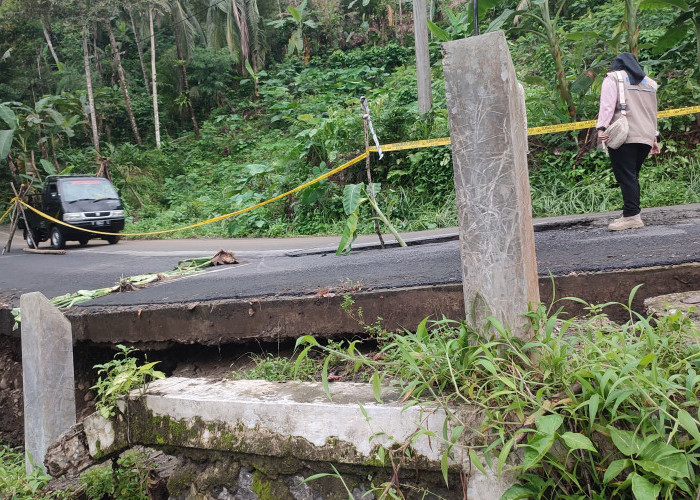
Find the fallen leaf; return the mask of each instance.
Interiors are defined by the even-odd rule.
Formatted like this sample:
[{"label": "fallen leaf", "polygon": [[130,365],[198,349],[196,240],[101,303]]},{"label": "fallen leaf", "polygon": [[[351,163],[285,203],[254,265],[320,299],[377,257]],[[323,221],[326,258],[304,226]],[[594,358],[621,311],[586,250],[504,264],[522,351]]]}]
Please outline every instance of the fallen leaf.
[{"label": "fallen leaf", "polygon": [[330,382],[334,382],[341,381],[343,380],[343,376],[339,375],[328,375],[327,377],[327,381]]},{"label": "fallen leaf", "polygon": [[137,312],[137,318],[139,318],[140,319],[142,311],[142,309],[139,309]]},{"label": "fallen leaf", "polygon": [[322,296],[327,293],[330,292],[331,288],[329,287],[325,287],[327,288],[322,289],[315,293],[315,295],[320,295]]},{"label": "fallen leaf", "polygon": [[251,316],[252,317],[255,313],[254,309],[251,307],[250,307],[248,312],[249,316]]},{"label": "fallen leaf", "polygon": [[188,305],[187,308],[188,311],[192,311],[193,309],[199,305],[199,302],[193,302]]}]

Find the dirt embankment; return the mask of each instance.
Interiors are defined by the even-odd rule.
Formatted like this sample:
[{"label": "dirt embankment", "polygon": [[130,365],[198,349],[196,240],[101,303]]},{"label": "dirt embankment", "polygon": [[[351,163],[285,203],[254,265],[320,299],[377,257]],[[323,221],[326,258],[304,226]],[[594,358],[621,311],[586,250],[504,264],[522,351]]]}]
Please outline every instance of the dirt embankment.
[{"label": "dirt embankment", "polygon": [[21,353],[20,340],[4,336],[0,336],[0,441],[17,446],[23,443],[23,410]]},{"label": "dirt embankment", "polygon": [[[248,368],[252,365],[250,354],[266,352],[291,354],[292,350],[291,345],[254,343],[249,345],[226,345],[211,347],[192,345],[182,345],[154,351],[141,351],[137,354],[140,358],[159,362],[156,368],[163,371],[169,376],[174,375],[188,377],[205,377],[220,378],[229,376],[234,368]],[[0,335],[0,442],[14,446],[22,446],[24,441],[24,421],[21,342],[19,338]],[[74,346],[74,365],[76,414],[78,422],[95,410],[95,391],[90,388],[96,383],[98,375],[94,366],[112,360],[116,351],[113,347],[91,343],[79,343]]]}]

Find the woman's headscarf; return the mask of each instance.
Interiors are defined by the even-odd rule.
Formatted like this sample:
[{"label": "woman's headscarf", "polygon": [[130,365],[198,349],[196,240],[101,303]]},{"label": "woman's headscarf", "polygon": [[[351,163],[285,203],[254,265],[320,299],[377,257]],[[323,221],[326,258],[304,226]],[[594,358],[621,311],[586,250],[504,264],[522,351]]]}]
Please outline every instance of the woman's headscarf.
[{"label": "woman's headscarf", "polygon": [[624,52],[620,54],[613,60],[611,68],[614,71],[624,70],[627,74],[632,85],[638,85],[646,76],[642,68],[633,54],[628,52]]}]

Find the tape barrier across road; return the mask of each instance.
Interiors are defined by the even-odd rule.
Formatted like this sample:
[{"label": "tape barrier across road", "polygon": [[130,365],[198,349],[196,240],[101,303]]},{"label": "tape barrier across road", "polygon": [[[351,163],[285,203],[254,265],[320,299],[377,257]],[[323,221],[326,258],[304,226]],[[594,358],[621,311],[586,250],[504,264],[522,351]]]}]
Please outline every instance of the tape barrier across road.
[{"label": "tape barrier across road", "polygon": [[[333,169],[320,176],[284,193],[249,207],[193,224],[176,228],[156,231],[136,233],[128,233],[120,232],[119,236],[143,236],[163,234],[189,229],[230,218],[261,207],[290,195],[314,184],[337,173],[366,158],[367,151],[340,166]],[[77,230],[93,234],[102,235],[113,236],[114,233],[103,232],[79,227],[69,224],[44,213],[21,200],[15,198],[12,200],[17,201],[38,215],[54,223]]]},{"label": "tape barrier across road", "polygon": [[[230,218],[261,207],[295,193],[331,176],[365,159],[370,152],[377,152],[377,147],[370,147],[358,156],[340,166],[333,169],[291,190],[249,207],[193,224],[176,228],[156,231],[136,233],[118,233],[123,236],[146,236],[164,234],[193,228]],[[451,141],[449,137],[406,142],[394,143],[382,145],[382,150],[386,152],[450,145]],[[549,133],[579,130],[594,127],[597,122],[592,120],[578,122],[536,127],[531,127],[527,129],[528,136],[539,135]],[[0,219],[1,222],[17,201],[40,216],[52,222],[74,229],[94,234],[111,236],[115,233],[102,232],[73,226],[48,215],[20,200],[13,198],[10,206]],[[665,118],[700,113],[700,106],[689,107],[658,111],[657,118]]]}]

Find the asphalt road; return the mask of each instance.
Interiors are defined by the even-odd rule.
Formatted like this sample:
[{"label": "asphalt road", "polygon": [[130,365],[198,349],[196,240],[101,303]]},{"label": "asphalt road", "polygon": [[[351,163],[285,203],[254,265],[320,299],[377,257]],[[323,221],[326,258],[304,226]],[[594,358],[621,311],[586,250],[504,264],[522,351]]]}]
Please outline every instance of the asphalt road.
[{"label": "asphalt road", "polygon": [[[69,246],[66,255],[37,255],[23,252],[24,242],[16,238],[11,253],[0,256],[0,303],[16,305],[20,294],[39,290],[49,298],[83,289],[88,290],[111,286],[123,277],[170,270],[183,258],[212,255],[221,248],[232,251],[240,260],[240,264],[216,267],[199,274],[186,276],[127,293],[112,294],[90,302],[95,305],[121,305],[158,304],[282,295],[306,295],[325,290],[393,288],[432,284],[456,283],[462,281],[456,228],[404,235],[411,243],[408,248],[376,249],[376,236],[363,237],[349,256],[337,257],[333,253],[339,237],[278,239],[259,239],[122,241],[115,246],[95,239],[87,247]],[[644,214],[647,226],[641,229],[614,233],[607,231],[606,224],[615,214],[593,214],[535,221],[535,237],[539,275],[553,275],[700,262],[700,204],[647,210]],[[7,226],[0,228],[0,245],[7,240]]]}]

